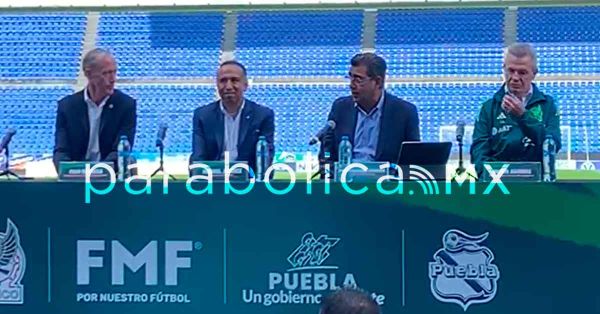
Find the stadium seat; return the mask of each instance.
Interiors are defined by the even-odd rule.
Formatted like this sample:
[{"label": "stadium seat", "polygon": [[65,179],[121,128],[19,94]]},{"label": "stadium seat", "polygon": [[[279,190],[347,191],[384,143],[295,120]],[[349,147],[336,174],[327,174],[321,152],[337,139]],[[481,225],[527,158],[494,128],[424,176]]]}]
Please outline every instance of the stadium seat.
[{"label": "stadium seat", "polygon": [[149,78],[153,79],[181,77],[202,77],[213,76],[220,57],[224,15],[220,13],[185,13],[124,12],[120,13],[102,13],[98,28],[98,44],[113,51],[119,63],[119,78]]},{"label": "stadium seat", "polygon": [[[518,40],[534,43],[538,51],[540,71],[542,75],[587,75],[600,73],[600,26],[597,22],[600,18],[600,7],[565,8],[558,7],[556,8],[519,8],[518,13]],[[545,16],[541,20],[539,16]]]},{"label": "stadium seat", "polygon": [[504,11],[500,9],[429,9],[411,10],[379,10],[377,18],[376,43],[376,51],[385,57],[389,65],[389,75],[393,77],[414,77],[433,76],[452,77],[501,75],[503,38],[503,23]]},{"label": "stadium seat", "polygon": [[327,12],[316,12],[301,11],[297,12],[271,12],[239,13],[238,18],[237,47],[235,52],[236,58],[246,65],[250,71],[249,75],[253,77],[270,77],[275,76],[298,77],[320,77],[327,76],[342,77],[347,73],[349,61],[353,55],[360,52],[361,46],[363,13],[359,11]]},{"label": "stadium seat", "polygon": [[47,79],[73,79],[77,77],[80,55],[87,21],[84,13],[38,13],[34,14],[0,14],[0,80]]}]

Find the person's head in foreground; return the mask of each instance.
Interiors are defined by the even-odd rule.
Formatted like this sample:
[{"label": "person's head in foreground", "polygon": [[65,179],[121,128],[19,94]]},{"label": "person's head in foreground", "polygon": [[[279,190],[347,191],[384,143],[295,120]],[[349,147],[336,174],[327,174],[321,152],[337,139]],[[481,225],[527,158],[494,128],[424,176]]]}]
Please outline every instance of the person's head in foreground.
[{"label": "person's head in foreground", "polygon": [[320,310],[319,314],[381,314],[380,308],[376,301],[366,292],[356,287],[345,287],[335,291],[322,299]]}]

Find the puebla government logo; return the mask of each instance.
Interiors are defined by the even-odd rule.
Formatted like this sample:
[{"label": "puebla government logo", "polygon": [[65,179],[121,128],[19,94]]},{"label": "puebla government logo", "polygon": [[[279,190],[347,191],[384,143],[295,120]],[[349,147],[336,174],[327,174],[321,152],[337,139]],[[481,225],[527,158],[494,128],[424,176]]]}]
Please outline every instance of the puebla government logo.
[{"label": "puebla government logo", "polygon": [[8,219],[5,233],[0,233],[0,304],[23,304],[24,300],[23,286],[21,281],[25,272],[25,255],[20,243],[20,239],[17,228],[12,221]]},{"label": "puebla government logo", "polygon": [[[268,273],[267,283],[266,287],[258,288],[242,288],[242,299],[245,304],[259,304],[266,307],[277,305],[320,304],[324,295],[345,286],[358,286],[355,275],[339,266],[332,263],[330,259],[341,239],[324,234],[319,235],[308,231],[295,244],[291,252],[286,254],[286,267],[281,265]],[[385,295],[372,292],[371,297],[382,306],[385,301]]]},{"label": "puebla government logo", "polygon": [[497,282],[500,277],[498,267],[493,264],[494,256],[491,250],[480,244],[488,238],[488,232],[478,236],[471,236],[455,228],[446,232],[443,237],[443,247],[433,255],[434,261],[429,263],[429,275],[431,282],[431,291],[435,298],[442,302],[459,304],[465,312],[471,304],[487,303],[495,297],[497,289]]}]

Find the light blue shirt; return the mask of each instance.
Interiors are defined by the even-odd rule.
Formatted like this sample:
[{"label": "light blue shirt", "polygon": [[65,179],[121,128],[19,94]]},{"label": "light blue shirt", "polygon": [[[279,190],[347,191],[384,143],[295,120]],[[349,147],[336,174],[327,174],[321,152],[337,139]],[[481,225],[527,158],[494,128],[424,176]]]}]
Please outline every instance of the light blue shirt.
[{"label": "light blue shirt", "polygon": [[87,105],[88,116],[89,122],[89,134],[88,145],[85,157],[86,161],[100,161],[101,157],[99,146],[100,125],[102,112],[105,105],[107,101],[110,96],[103,98],[99,104],[94,103],[89,96],[87,86],[84,90],[84,100]]},{"label": "light blue shirt", "polygon": [[224,147],[225,147],[222,158],[224,158],[224,152],[227,151],[229,152],[229,159],[233,161],[237,160],[238,155],[238,151],[237,147],[238,143],[240,126],[240,117],[243,109],[245,105],[245,98],[242,102],[242,104],[235,115],[232,115],[228,113],[223,104],[221,100],[220,104],[220,108],[224,115]]},{"label": "light blue shirt", "polygon": [[385,90],[383,91],[381,96],[375,108],[374,108],[368,113],[364,112],[356,102],[354,105],[358,111],[357,122],[354,136],[353,157],[352,155],[353,161],[364,162],[375,161],[375,157],[377,148],[381,122],[381,118],[383,107]]}]

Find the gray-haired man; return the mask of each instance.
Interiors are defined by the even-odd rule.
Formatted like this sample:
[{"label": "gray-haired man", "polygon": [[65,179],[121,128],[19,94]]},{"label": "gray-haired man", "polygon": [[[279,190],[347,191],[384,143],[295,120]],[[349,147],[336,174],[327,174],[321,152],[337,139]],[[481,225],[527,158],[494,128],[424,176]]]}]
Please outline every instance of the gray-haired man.
[{"label": "gray-haired man", "polygon": [[494,161],[542,161],[542,148],[543,142],[547,136],[551,136],[556,144],[556,152],[560,149],[561,137],[558,111],[553,98],[541,92],[536,85],[532,83],[538,71],[536,54],[534,49],[530,44],[522,43],[515,43],[508,47],[505,52],[503,69],[505,82],[492,98],[484,103],[474,125],[473,140],[471,148],[471,160],[474,165],[479,176],[483,171],[483,163]]},{"label": "gray-haired man", "polygon": [[61,161],[114,161],[116,166],[117,154],[117,147],[120,136],[125,135],[133,146],[136,128],[136,100],[113,87],[116,81],[117,65],[114,57],[108,50],[97,48],[87,53],[83,58],[82,69],[88,81],[87,85],[83,90],[59,100],[56,118],[55,143],[53,159],[57,171]]}]

